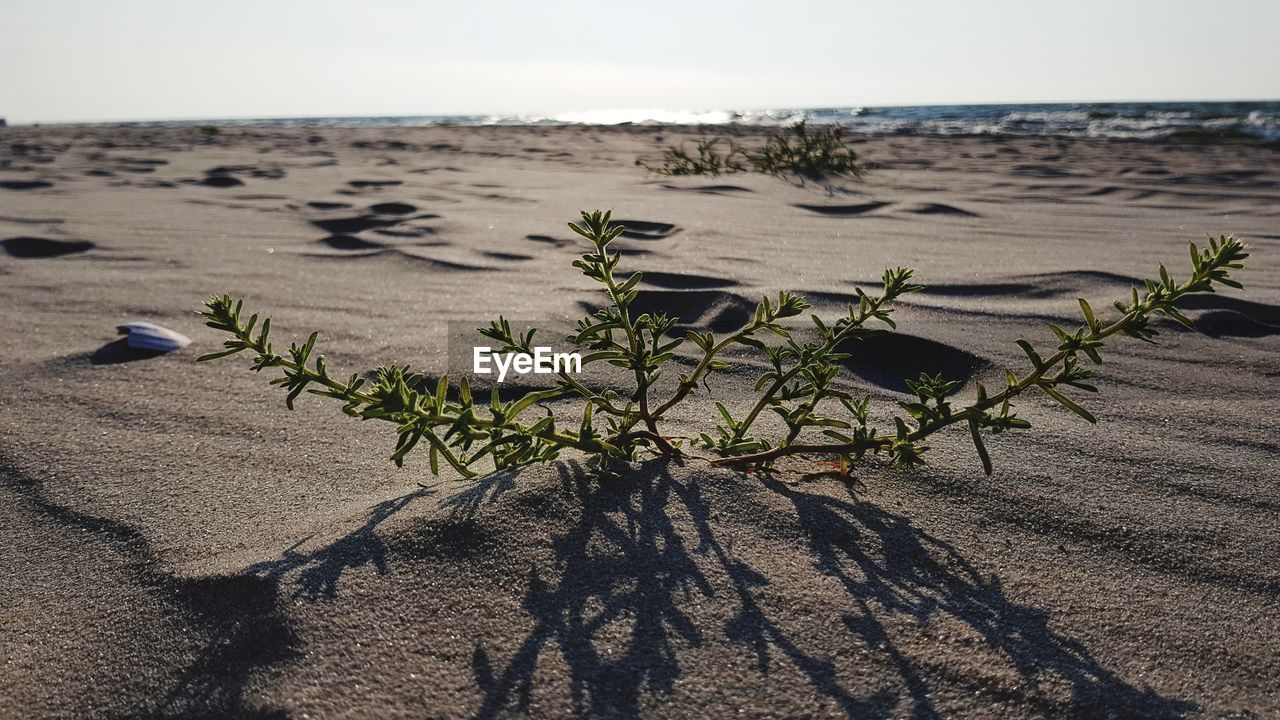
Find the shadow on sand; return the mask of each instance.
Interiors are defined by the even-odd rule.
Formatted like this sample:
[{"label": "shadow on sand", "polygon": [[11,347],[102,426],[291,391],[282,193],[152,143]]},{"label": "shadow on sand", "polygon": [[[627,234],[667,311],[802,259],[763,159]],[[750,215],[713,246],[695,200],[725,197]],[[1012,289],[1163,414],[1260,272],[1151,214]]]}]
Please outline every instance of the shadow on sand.
[{"label": "shadow on sand", "polygon": [[[681,648],[711,644],[739,645],[764,679],[784,663],[792,666],[812,689],[853,717],[942,717],[932,700],[935,690],[978,692],[977,680],[927,667],[895,645],[889,619],[944,619],[965,624],[1018,675],[1020,688],[986,699],[1023,708],[1027,714],[1061,717],[1176,717],[1196,711],[1196,705],[1130,686],[1097,662],[1081,644],[1051,629],[1047,611],[1011,602],[997,579],[984,577],[951,546],[914,526],[908,518],[854,499],[811,493],[765,478],[765,491],[786,498],[809,557],[819,574],[836,579],[844,595],[843,627],[830,628],[824,644],[877,650],[876,667],[893,678],[872,693],[854,691],[843,678],[859,668],[841,668],[826,653],[812,651],[812,632],[797,637],[764,598],[771,577],[741,560],[717,534],[716,513],[697,474],[672,476],[663,462],[648,463],[625,479],[602,483],[576,462],[560,463],[560,490],[582,507],[553,541],[554,563],[532,570],[523,603],[534,627],[508,651],[490,651],[477,642],[470,664],[482,700],[473,716],[487,718],[528,710],[540,663],[566,667],[574,713],[591,717],[635,717],[674,687],[683,674]],[[190,625],[201,646],[193,662],[137,709],[140,717],[288,717],[284,709],[252,707],[245,697],[250,680],[260,671],[299,660],[298,640],[282,607],[292,599],[319,602],[334,598],[346,570],[368,566],[385,574],[390,556],[377,527],[431,490],[426,488],[374,505],[360,526],[334,541],[303,553],[301,540],[278,558],[230,576],[184,579],[166,573],[137,529],[51,503],[41,486],[0,457],[5,485],[38,512],[77,532],[90,532],[134,557],[134,579],[164,599]],[[487,478],[441,501],[463,523],[520,483],[516,472]],[[727,622],[699,622],[693,608],[701,600],[733,615]],[[1055,687],[1053,698],[1040,688]]]},{"label": "shadow on sand", "polygon": [[[790,501],[817,572],[837,579],[847,596],[842,643],[879,649],[898,680],[866,696],[842,685],[839,669],[828,657],[805,650],[815,638],[790,636],[783,618],[771,616],[760,599],[771,578],[734,556],[717,537],[712,511],[695,478],[676,480],[662,463],[653,463],[625,483],[601,486],[573,462],[560,465],[564,491],[575,494],[584,509],[572,529],[555,539],[555,574],[533,571],[524,604],[536,624],[507,662],[499,665],[480,644],[473,655],[473,670],[485,700],[476,717],[494,717],[527,708],[540,656],[554,652],[569,670],[574,712],[591,717],[636,717],[648,703],[644,695],[669,693],[683,672],[677,647],[727,641],[741,644],[765,679],[774,663],[789,663],[802,673],[813,691],[834,701],[849,717],[941,717],[930,696],[941,684],[973,693],[981,689],[952,674],[944,679],[897,648],[885,621],[896,615],[922,621],[938,617],[960,621],[973,630],[1019,674],[1021,689],[989,700],[1024,707],[1029,714],[1065,717],[1177,717],[1196,710],[1196,706],[1128,685],[1097,662],[1081,644],[1050,629],[1048,612],[1009,601],[998,579],[983,577],[948,544],[916,528],[907,518],[855,500],[812,494],[769,479],[766,488]],[[736,605],[736,615],[721,627],[701,626],[685,611],[700,599]],[[631,630],[621,644],[611,623],[621,618]],[[1040,690],[1045,682],[1059,689],[1051,699]],[[1071,696],[1064,702],[1060,696],[1064,682]],[[691,521],[697,543],[686,538]]]}]

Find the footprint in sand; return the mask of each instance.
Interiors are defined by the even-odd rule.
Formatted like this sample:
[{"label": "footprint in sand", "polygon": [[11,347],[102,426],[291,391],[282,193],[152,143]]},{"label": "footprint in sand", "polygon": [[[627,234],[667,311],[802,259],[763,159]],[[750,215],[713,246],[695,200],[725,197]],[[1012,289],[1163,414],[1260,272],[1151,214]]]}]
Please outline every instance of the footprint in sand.
[{"label": "footprint in sand", "polygon": [[169,161],[161,159],[131,158],[114,158],[110,159],[116,164],[116,169],[125,172],[143,174],[154,173],[158,167],[167,165]]},{"label": "footprint in sand", "polygon": [[398,180],[352,180],[347,183],[352,187],[358,189],[375,189],[402,185],[404,181]]},{"label": "footprint in sand", "polygon": [[618,219],[610,221],[610,227],[623,227],[621,237],[636,240],[661,240],[680,232],[680,227],[670,223],[636,220],[626,220]]},{"label": "footprint in sand", "polygon": [[[735,287],[740,284],[730,279],[703,275],[646,271],[642,275],[641,284],[665,289],[682,290],[716,289],[718,288]],[[631,275],[625,275],[619,279],[628,279]]]},{"label": "footprint in sand", "polygon": [[491,251],[481,253],[485,256],[497,260],[513,262],[520,262],[534,260],[533,256],[514,253]]},{"label": "footprint in sand", "polygon": [[199,181],[201,185],[217,188],[225,188],[243,186],[244,182],[234,177],[227,175],[217,175],[213,176],[208,176]]},{"label": "footprint in sand", "polygon": [[96,247],[94,243],[82,240],[59,240],[36,237],[13,237],[0,241],[6,253],[15,258],[48,258],[84,252]]},{"label": "footprint in sand", "polygon": [[401,238],[419,238],[433,236],[438,234],[438,230],[429,226],[395,226],[397,227],[379,228],[372,231],[375,233],[386,237]]},{"label": "footprint in sand", "polygon": [[553,245],[557,247],[567,247],[576,245],[575,240],[564,238],[558,238],[546,235],[532,234],[525,237],[526,240],[539,243]]},{"label": "footprint in sand", "polygon": [[1245,300],[1216,294],[1212,295],[1188,295],[1178,302],[1186,310],[1192,311],[1201,310],[1206,311],[1193,318],[1196,329],[1212,337],[1242,337],[1253,338],[1280,335],[1280,306]]},{"label": "footprint in sand", "polygon": [[208,187],[225,188],[242,186],[246,183],[240,178],[245,177],[257,179],[279,179],[285,176],[284,170],[277,167],[261,167],[253,165],[229,165],[211,168],[205,171],[205,177],[197,182]]},{"label": "footprint in sand", "polygon": [[[1058,272],[1015,275],[983,282],[967,283],[940,283],[928,284],[915,295],[922,297],[936,296],[945,297],[1001,297],[1046,298],[1061,297],[1072,301],[1082,295],[1126,295],[1130,287],[1142,285],[1143,281],[1137,277],[1103,271],[1087,270]],[[846,303],[848,296],[835,293],[813,292],[805,294],[816,298]],[[864,287],[880,285],[880,280],[854,280],[852,284]]]},{"label": "footprint in sand", "polygon": [[[746,323],[753,315],[757,303],[730,292],[714,289],[673,290],[669,289],[641,289],[630,306],[634,314],[653,313],[662,313],[679,318],[681,326],[703,328],[716,332],[724,332],[736,329]],[[579,303],[585,311],[594,312],[597,308],[589,303]],[[733,281],[726,281],[726,287],[737,286]]]},{"label": "footprint in sand", "polygon": [[1011,173],[1025,177],[1042,178],[1060,178],[1083,177],[1081,174],[1069,172],[1056,165],[1036,164],[1023,164],[1015,167]]},{"label": "footprint in sand", "polygon": [[351,235],[334,235],[315,241],[335,250],[352,251],[385,249],[386,245],[372,241],[367,240]]},{"label": "footprint in sand", "polygon": [[52,182],[41,180],[0,180],[0,188],[11,190],[28,190],[49,188],[53,186]]},{"label": "footprint in sand", "polygon": [[980,214],[950,205],[939,203],[922,203],[906,208],[905,212],[922,215],[947,215],[969,217],[980,217]]},{"label": "footprint in sand", "polygon": [[750,189],[745,187],[725,184],[697,186],[682,186],[668,183],[664,183],[660,185],[663,189],[714,195],[727,195],[737,193],[748,193],[755,192]]},{"label": "footprint in sand", "polygon": [[408,246],[402,246],[395,249],[396,255],[440,269],[454,271],[495,271],[503,268],[491,265],[475,263],[481,254],[471,250],[453,247],[446,243],[428,243]]},{"label": "footprint in sand", "polygon": [[368,208],[374,213],[388,215],[403,215],[415,212],[417,208],[413,205],[401,202],[387,202],[372,205]]},{"label": "footprint in sand", "polygon": [[274,166],[240,165],[229,165],[227,166],[219,166],[206,170],[206,176],[240,176],[258,179],[282,179],[286,174],[282,168]]},{"label": "footprint in sand", "polygon": [[336,235],[348,235],[375,228],[384,228],[398,224],[400,220],[396,218],[380,217],[374,214],[364,214],[355,216],[314,220],[310,221],[314,226]]},{"label": "footprint in sand", "polygon": [[945,379],[967,383],[976,375],[993,366],[990,361],[956,347],[924,338],[900,333],[889,333],[844,343],[837,350],[850,354],[850,358],[840,361],[841,365],[860,378],[885,389],[904,393],[909,392],[903,381],[916,378],[922,373],[936,374],[940,372]]},{"label": "footprint in sand", "polygon": [[864,215],[891,205],[889,202],[871,202],[862,204],[844,205],[826,205],[796,204],[795,207],[817,214],[829,216],[848,217]]}]

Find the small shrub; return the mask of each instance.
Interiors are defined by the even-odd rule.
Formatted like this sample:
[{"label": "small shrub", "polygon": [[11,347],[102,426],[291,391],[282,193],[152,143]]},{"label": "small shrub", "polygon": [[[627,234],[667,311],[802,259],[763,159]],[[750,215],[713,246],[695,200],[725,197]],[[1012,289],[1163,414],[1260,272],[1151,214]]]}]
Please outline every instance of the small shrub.
[{"label": "small shrub", "polygon": [[[803,120],[772,135],[759,150],[751,151],[739,148],[732,142],[719,139],[700,141],[696,144],[696,157],[689,154],[682,145],[667,147],[660,163],[654,166],[640,159],[636,163],[655,173],[666,175],[717,175],[751,170],[772,175],[796,175],[816,179],[828,177],[860,177],[866,169],[856,152],[844,142],[844,129],[837,125],[810,127]],[[727,142],[730,151],[722,156],[715,148],[721,142]]]},{"label": "small shrub", "polygon": [[844,130],[838,125],[828,125],[811,128],[803,120],[796,124],[771,137],[760,151],[752,156],[752,162],[760,172],[777,175],[792,173],[813,178],[819,178],[831,176],[860,177],[865,170],[856,152],[844,143]]},{"label": "small shrub", "polygon": [[214,137],[220,134],[220,128],[212,125],[205,125],[197,127],[200,134],[206,137]]},{"label": "small shrub", "polygon": [[[658,174],[674,176],[697,175],[716,175],[742,172],[748,169],[742,162],[748,158],[746,154],[730,140],[713,139],[696,143],[696,156],[689,155],[684,146],[667,148],[660,164],[653,167],[642,160],[637,160],[638,164]],[[727,142],[728,152],[722,155],[715,147],[722,142]]]},{"label": "small shrub", "polygon": [[[580,321],[570,341],[586,351],[581,363],[616,365],[628,378],[629,392],[595,391],[563,371],[557,387],[504,402],[495,386],[486,404],[474,396],[465,376],[455,386],[444,376],[431,386],[408,366],[378,368],[371,383],[353,373],[346,381],[332,375],[321,354],[312,358],[318,334],[278,355],[270,341],[270,319],[242,318],[242,303],[225,295],[208,300],[203,314],[211,327],[229,334],[222,351],[200,357],[201,362],[246,351],[253,356],[252,369],[281,371],[271,383],[286,389],[289,408],[303,391],[339,400],[348,416],[395,423],[399,437],[391,457],[399,466],[410,452],[425,443],[432,473],[439,473],[441,460],[463,476],[475,475],[486,457],[497,470],[548,461],[567,449],[595,455],[604,470],[608,461],[633,461],[645,451],[671,457],[685,455],[691,445],[713,452],[713,465],[766,468],[787,455],[836,457],[842,474],[867,455],[881,455],[906,468],[922,463],[930,435],[956,424],[968,430],[985,473],[993,470],[983,435],[1030,428],[1030,423],[1013,412],[1013,401],[1026,392],[1039,391],[1092,424],[1097,419],[1066,392],[1097,392],[1084,361],[1099,363],[1105,342],[1122,334],[1149,342],[1156,334],[1149,321],[1158,313],[1190,326],[1175,304],[1187,294],[1213,292],[1216,285],[1242,287],[1228,275],[1248,257],[1244,244],[1229,236],[1212,239],[1206,249],[1190,246],[1191,276],[1178,284],[1162,265],[1158,277],[1113,306],[1119,315],[1106,323],[1080,298],[1081,323],[1072,329],[1050,324],[1052,349],[1044,353],[1025,340],[1018,341],[1030,364],[1022,373],[1006,369],[1002,387],[989,389],[978,383],[973,397],[957,398],[958,382],[927,373],[904,384],[916,398],[902,403],[884,431],[872,425],[871,396],[855,396],[834,386],[845,342],[894,329],[893,306],[899,297],[920,290],[909,268],[886,269],[877,294],[855,289],[846,314],[828,320],[810,316],[818,339],[800,343],[781,321],[799,316],[811,307],[800,295],[785,292],[760,300],[751,319],[735,331],[720,336],[696,331],[673,338],[677,319],[661,313],[632,314],[641,272],[622,279],[615,273],[621,257],[609,246],[625,229],[597,210],[569,227],[591,244],[574,266],[601,286],[609,305]],[[747,412],[735,414],[717,401],[718,424],[694,438],[668,437],[661,429],[669,413],[696,392],[708,377],[731,367],[719,356],[732,345],[761,353],[768,368],[754,385],[758,395]],[[501,317],[479,332],[506,352],[531,354],[534,331],[517,332]],[[537,402],[571,396],[582,401],[581,414],[570,420],[541,412],[527,413]],[[781,417],[786,430],[770,438],[761,434],[756,422],[767,410]],[[697,347],[696,365],[684,372],[671,360],[686,341]],[[668,372],[677,373],[673,387],[658,393],[658,380]]]}]

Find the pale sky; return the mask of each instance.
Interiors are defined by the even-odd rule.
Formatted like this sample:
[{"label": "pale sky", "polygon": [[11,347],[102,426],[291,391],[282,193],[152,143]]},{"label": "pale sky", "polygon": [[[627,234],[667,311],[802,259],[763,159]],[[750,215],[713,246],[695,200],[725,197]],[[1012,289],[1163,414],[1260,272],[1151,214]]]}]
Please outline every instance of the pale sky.
[{"label": "pale sky", "polygon": [[328,0],[0,0],[0,115],[12,122],[193,118],[554,113],[625,108],[692,110],[956,103],[1211,99],[1280,99],[1280,0],[1076,0],[1072,2],[1027,0],[736,0],[732,2],[569,0],[346,1]]}]

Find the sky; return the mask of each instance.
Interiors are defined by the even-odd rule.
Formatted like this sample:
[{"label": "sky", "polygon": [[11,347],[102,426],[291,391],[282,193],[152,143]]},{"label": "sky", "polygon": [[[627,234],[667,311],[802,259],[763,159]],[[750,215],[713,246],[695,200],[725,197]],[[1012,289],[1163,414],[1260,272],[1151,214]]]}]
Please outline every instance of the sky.
[{"label": "sky", "polygon": [[203,118],[487,114],[551,114],[627,108],[702,110],[969,103],[1248,99],[1280,100],[1280,0],[1082,0],[1051,2],[1044,0],[648,0],[637,2],[558,0],[349,1],[325,0],[0,0],[0,116],[14,122]]}]

